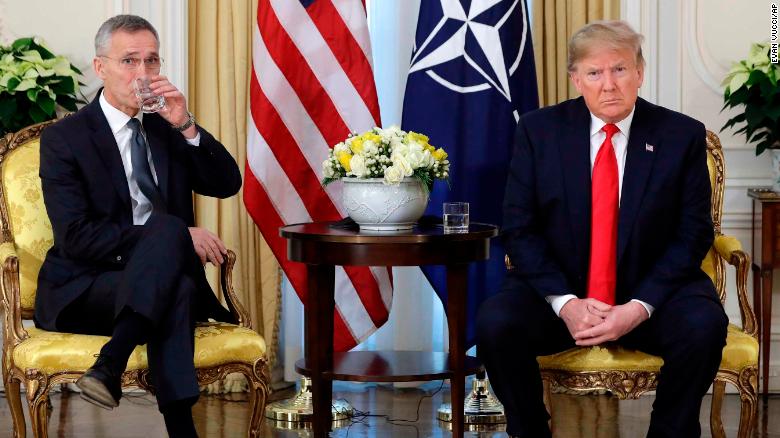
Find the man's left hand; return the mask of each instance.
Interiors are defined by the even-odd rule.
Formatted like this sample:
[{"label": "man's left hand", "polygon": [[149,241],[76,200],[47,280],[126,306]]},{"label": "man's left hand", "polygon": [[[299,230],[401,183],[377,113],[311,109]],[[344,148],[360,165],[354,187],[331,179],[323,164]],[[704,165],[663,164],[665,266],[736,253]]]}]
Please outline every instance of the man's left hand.
[{"label": "man's left hand", "polygon": [[[151,82],[150,87],[155,94],[164,96],[165,100],[165,106],[157,112],[171,125],[178,126],[182,125],[187,121],[189,117],[186,100],[182,92],[169,82],[167,77],[162,75],[157,75],[150,78]],[[187,138],[194,138],[198,132],[194,125],[181,133]]]},{"label": "man's left hand", "polygon": [[647,311],[642,304],[634,301],[627,302],[629,303],[614,306],[606,313],[604,322],[588,329],[580,331],[574,335],[577,346],[592,346],[601,344],[605,342],[616,340],[632,330],[642,322],[649,318]]}]

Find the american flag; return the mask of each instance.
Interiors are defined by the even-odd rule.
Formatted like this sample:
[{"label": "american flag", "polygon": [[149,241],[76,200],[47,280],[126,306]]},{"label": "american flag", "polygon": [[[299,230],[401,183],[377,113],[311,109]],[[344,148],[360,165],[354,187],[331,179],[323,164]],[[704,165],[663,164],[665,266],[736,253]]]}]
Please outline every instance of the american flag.
[{"label": "american flag", "polygon": [[[279,226],[300,222],[338,220],[345,216],[340,200],[340,184],[332,184],[325,188],[321,187],[322,163],[327,157],[328,148],[345,139],[350,132],[361,132],[380,124],[380,115],[370,59],[370,44],[364,0],[260,0],[253,35],[253,65],[250,88],[250,107],[244,192],[245,205],[299,296],[305,302],[306,290],[306,266],[287,260],[285,240],[278,236]],[[335,351],[346,351],[357,345],[387,321],[392,299],[392,283],[387,267],[336,267],[334,345]]]}]

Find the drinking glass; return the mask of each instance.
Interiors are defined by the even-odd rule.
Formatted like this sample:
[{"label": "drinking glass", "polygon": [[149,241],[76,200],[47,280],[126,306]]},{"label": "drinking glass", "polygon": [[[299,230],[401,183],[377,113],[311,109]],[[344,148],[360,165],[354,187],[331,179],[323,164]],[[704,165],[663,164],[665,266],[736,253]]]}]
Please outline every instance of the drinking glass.
[{"label": "drinking glass", "polygon": [[155,94],[150,88],[151,81],[148,76],[140,76],[135,79],[133,83],[136,97],[138,100],[141,111],[145,113],[153,113],[158,111],[165,106],[165,100],[164,96]]},{"label": "drinking glass", "polygon": [[469,228],[469,202],[443,202],[443,219],[444,231],[446,234],[461,233],[467,233]]}]

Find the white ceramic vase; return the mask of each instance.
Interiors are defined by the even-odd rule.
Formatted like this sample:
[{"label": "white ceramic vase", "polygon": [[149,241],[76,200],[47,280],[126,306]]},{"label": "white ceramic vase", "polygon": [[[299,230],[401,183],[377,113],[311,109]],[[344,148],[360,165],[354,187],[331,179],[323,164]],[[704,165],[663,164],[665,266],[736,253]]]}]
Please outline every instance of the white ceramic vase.
[{"label": "white ceramic vase", "polygon": [[776,149],[769,149],[771,156],[771,162],[772,190],[776,193],[780,194],[780,149]]},{"label": "white ceramic vase", "polygon": [[342,204],[350,217],[359,225],[361,229],[377,231],[389,231],[411,229],[419,218],[424,214],[429,198],[429,194],[418,179],[406,177],[397,186],[385,185],[382,178],[343,178]]}]

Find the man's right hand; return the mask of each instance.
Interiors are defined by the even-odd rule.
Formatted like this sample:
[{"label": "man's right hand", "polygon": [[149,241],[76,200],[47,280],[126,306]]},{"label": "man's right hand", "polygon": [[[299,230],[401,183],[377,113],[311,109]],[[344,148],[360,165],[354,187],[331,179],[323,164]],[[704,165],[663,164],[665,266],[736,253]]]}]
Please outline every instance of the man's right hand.
[{"label": "man's right hand", "polygon": [[573,298],[566,303],[560,310],[559,315],[564,321],[573,339],[575,334],[595,326],[602,323],[612,306],[592,298],[579,299],[581,298]]}]

